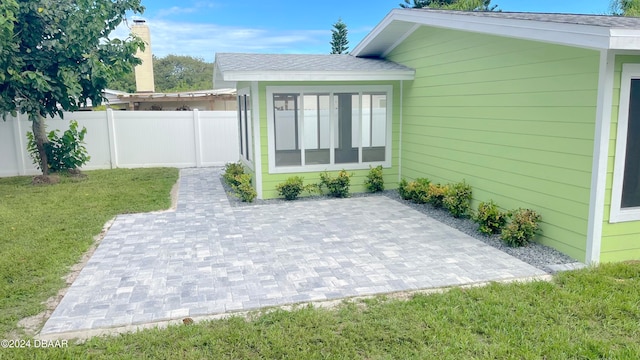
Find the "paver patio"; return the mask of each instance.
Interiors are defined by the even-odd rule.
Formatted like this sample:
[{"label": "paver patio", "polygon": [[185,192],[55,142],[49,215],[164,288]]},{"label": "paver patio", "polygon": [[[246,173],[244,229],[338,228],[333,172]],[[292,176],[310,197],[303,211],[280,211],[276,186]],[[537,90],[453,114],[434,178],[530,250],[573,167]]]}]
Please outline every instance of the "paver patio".
[{"label": "paver patio", "polygon": [[170,212],[124,215],[118,216],[95,252],[41,331],[40,336],[58,336],[83,333],[91,330],[114,328],[287,304],[383,293],[533,277],[546,273],[385,196],[291,202],[233,208],[228,201],[219,178],[220,168],[181,169],[177,211]]}]

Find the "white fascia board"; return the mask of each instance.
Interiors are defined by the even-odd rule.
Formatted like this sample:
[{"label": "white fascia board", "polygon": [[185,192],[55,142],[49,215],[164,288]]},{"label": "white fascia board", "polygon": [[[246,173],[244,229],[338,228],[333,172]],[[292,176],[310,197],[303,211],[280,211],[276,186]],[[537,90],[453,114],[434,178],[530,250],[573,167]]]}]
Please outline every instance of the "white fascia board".
[{"label": "white fascia board", "polygon": [[399,13],[395,16],[398,21],[408,21],[427,26],[474,32],[507,37],[538,41],[597,49],[609,49],[610,28],[595,26],[547,22],[530,20],[480,17],[464,15],[409,12],[411,13]]},{"label": "white fascia board", "polygon": [[390,23],[394,20],[395,14],[399,9],[394,9],[370,32],[362,39],[350,53],[352,55],[358,57],[363,50],[365,50],[366,46],[376,39],[376,37],[387,28]]},{"label": "white fascia board", "polygon": [[242,81],[382,81],[405,80],[413,80],[415,77],[415,70],[403,70],[399,71],[385,71],[381,72],[369,71],[338,71],[334,72],[312,71],[243,71],[224,72],[224,80],[237,82]]},{"label": "white fascia board", "polygon": [[612,29],[610,32],[610,40],[609,49],[618,50],[640,50],[640,30],[622,29]]},{"label": "white fascia board", "polygon": [[[616,49],[639,49],[632,47],[635,42],[640,40],[640,34],[634,30],[613,30],[606,27],[516,19],[496,18],[452,14],[432,13],[398,9],[394,9],[355,47],[351,54],[359,57],[363,52],[367,55],[375,55],[366,53],[367,48],[393,21],[407,22],[426,26],[479,33],[507,37],[601,50]],[[379,54],[374,54],[380,56],[393,50],[399,43],[395,43],[392,47]]]}]

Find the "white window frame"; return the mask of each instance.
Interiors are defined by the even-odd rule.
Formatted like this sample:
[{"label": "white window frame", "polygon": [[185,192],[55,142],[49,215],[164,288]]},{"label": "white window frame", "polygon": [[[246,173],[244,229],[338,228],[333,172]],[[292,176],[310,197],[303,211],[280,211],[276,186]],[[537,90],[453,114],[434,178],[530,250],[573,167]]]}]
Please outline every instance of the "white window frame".
[{"label": "white window frame", "polygon": [[[269,174],[290,173],[332,171],[369,169],[369,166],[375,167],[381,165],[385,168],[391,167],[392,147],[393,85],[360,85],[356,86],[270,86],[266,88],[267,112],[268,146]],[[274,111],[273,95],[279,93],[298,94],[301,98],[305,95],[329,94],[332,110],[330,128],[330,164],[321,164],[294,166],[276,166]],[[340,93],[356,93],[361,94],[375,93],[386,94],[387,98],[386,110],[387,114],[385,145],[385,161],[371,162],[362,162],[362,150],[361,133],[357,138],[359,153],[359,163],[343,163],[335,164],[334,154],[335,140],[335,129],[337,116],[333,112],[334,95]],[[298,138],[301,145],[302,158],[303,164],[305,155],[304,140],[304,130],[303,125],[299,128]],[[360,114],[357,129],[359,134],[361,130],[362,114]]]},{"label": "white window frame", "polygon": [[631,79],[640,79],[640,64],[623,64],[621,79],[620,98],[618,112],[618,118],[616,144],[613,179],[610,218],[609,222],[614,223],[640,220],[640,207],[626,208],[622,208],[622,194],[625,168],[629,114]]},{"label": "white window frame", "polygon": [[[238,130],[242,139],[239,139],[240,143],[239,142],[240,151],[239,153],[241,161],[252,170],[254,170],[254,165],[253,160],[255,156],[253,152],[253,110],[254,112],[252,96],[250,88],[244,88],[237,91],[237,96],[238,100],[247,96],[249,97],[249,101],[246,102],[251,106],[251,117],[246,114],[241,114],[241,106],[238,102],[238,116],[242,118],[239,119],[239,128]],[[246,146],[243,150],[242,146],[246,141]],[[247,148],[247,155],[242,151]],[[246,135],[243,131],[243,129],[247,131]],[[246,106],[245,111],[246,113]]]}]

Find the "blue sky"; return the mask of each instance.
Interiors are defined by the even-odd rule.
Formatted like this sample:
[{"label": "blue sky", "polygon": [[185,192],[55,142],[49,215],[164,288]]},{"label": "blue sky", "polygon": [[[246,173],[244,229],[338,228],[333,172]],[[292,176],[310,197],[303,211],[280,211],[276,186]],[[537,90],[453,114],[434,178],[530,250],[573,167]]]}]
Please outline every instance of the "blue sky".
[{"label": "blue sky", "polygon": [[[400,0],[345,1],[328,0],[311,2],[282,0],[263,1],[247,0],[216,0],[212,1],[192,0],[173,1],[159,0],[142,0],[146,10],[142,16],[150,25],[153,53],[161,57],[170,54],[196,56],[212,62],[216,52],[304,53],[329,53],[332,26],[340,17],[348,25],[349,43],[351,49],[393,9],[399,7]],[[608,13],[610,0],[492,0],[504,11],[557,12],[595,14]],[[122,35],[125,29],[121,28],[116,33]]]}]

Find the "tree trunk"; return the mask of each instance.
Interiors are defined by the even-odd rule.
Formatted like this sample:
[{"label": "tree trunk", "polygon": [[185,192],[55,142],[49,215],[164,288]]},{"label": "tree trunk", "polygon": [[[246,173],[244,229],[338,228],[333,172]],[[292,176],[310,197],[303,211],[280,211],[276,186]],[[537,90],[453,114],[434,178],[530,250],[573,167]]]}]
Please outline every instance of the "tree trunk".
[{"label": "tree trunk", "polygon": [[40,167],[44,176],[48,176],[49,174],[48,158],[45,149],[45,145],[48,141],[46,130],[45,120],[42,116],[36,115],[31,117],[33,133],[40,159]]}]

